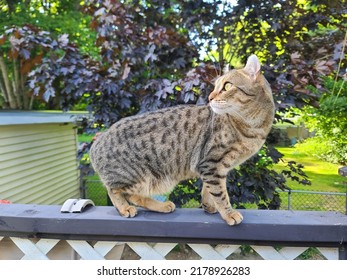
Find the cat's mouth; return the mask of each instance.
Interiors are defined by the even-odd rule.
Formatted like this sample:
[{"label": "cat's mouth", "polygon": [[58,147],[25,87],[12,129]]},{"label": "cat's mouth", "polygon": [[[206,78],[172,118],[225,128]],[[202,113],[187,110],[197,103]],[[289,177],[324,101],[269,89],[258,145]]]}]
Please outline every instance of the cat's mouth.
[{"label": "cat's mouth", "polygon": [[213,111],[217,114],[224,114],[230,112],[231,107],[226,101],[222,100],[212,100],[209,104]]},{"label": "cat's mouth", "polygon": [[209,104],[212,109],[214,113],[219,114],[217,115],[229,114],[245,122],[246,122],[245,118],[244,118],[232,104],[228,104],[226,101],[220,100],[212,100]]}]

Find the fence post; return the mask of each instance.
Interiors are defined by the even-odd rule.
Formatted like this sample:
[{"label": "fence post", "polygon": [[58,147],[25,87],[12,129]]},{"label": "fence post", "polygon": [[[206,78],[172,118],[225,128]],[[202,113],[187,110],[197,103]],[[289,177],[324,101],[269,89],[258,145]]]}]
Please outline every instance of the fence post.
[{"label": "fence post", "polygon": [[[347,166],[343,166],[345,167],[340,167],[338,170],[338,174],[342,176],[347,178]],[[347,216],[347,181],[344,181],[344,184],[346,188],[346,193],[345,208],[345,213]]]},{"label": "fence post", "polygon": [[288,210],[291,210],[291,190],[289,190],[288,193]]},{"label": "fence post", "polygon": [[86,190],[86,180],[84,176],[82,175],[80,175],[80,192],[81,198],[85,199],[86,197],[87,199]]}]

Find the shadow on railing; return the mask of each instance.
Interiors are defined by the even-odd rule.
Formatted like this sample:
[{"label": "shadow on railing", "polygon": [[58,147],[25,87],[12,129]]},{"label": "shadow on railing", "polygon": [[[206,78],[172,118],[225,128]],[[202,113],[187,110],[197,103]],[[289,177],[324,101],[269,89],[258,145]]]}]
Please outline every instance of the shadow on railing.
[{"label": "shadow on railing", "polygon": [[240,254],[241,245],[247,245],[252,258],[273,259],[297,259],[310,248],[316,248],[313,258],[334,259],[347,259],[347,216],[337,212],[301,211],[241,210],[245,220],[240,225],[233,227],[228,226],[219,216],[205,213],[200,209],[177,209],[174,213],[164,214],[151,212],[139,209],[139,214],[135,218],[127,219],[120,217],[115,209],[109,206],[88,207],[83,213],[60,213],[61,206],[10,204],[0,204],[0,259],[136,259],[233,259],[244,256]]}]

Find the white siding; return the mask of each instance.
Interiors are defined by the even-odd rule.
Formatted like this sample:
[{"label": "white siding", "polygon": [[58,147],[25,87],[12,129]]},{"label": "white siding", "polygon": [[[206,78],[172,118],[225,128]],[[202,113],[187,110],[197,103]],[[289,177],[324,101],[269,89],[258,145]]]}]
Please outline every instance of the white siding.
[{"label": "white siding", "polygon": [[76,157],[76,133],[72,123],[65,124],[54,123],[50,124],[36,124],[0,126],[0,199],[5,199],[9,200],[13,203],[58,204],[62,204],[66,199],[79,197],[79,175]]}]

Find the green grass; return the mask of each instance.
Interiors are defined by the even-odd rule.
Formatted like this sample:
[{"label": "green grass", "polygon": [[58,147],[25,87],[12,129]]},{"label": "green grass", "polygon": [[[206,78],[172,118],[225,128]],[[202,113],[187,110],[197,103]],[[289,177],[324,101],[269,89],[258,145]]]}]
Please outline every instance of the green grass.
[{"label": "green grass", "polygon": [[92,134],[88,134],[84,133],[82,134],[78,134],[78,142],[91,142],[93,137],[96,135]]},{"label": "green grass", "polygon": [[[277,164],[274,168],[279,172],[283,169],[288,161],[293,160],[304,165],[303,171],[307,174],[312,184],[305,186],[293,181],[288,180],[288,186],[293,190],[302,190],[324,192],[335,192],[344,193],[346,192],[346,188],[343,183],[347,179],[337,174],[339,165],[323,161],[307,153],[300,148],[302,147],[281,147],[277,149],[284,155],[284,162]],[[314,194],[293,193],[291,195],[291,209],[296,210],[312,210],[345,212],[345,206],[346,196]],[[280,197],[282,201],[281,206],[282,209],[288,209],[288,193],[280,193]]]},{"label": "green grass", "polygon": [[284,162],[281,162],[274,167],[277,171],[281,171],[285,166],[287,162],[292,160],[305,165],[303,170],[308,176],[313,185],[309,186],[304,186],[297,183],[289,181],[289,185],[292,189],[299,190],[310,190],[314,191],[335,192],[346,192],[346,187],[342,184],[346,179],[338,174],[339,165],[323,161],[313,156],[306,153],[295,147],[278,147],[279,152],[284,153]]}]

